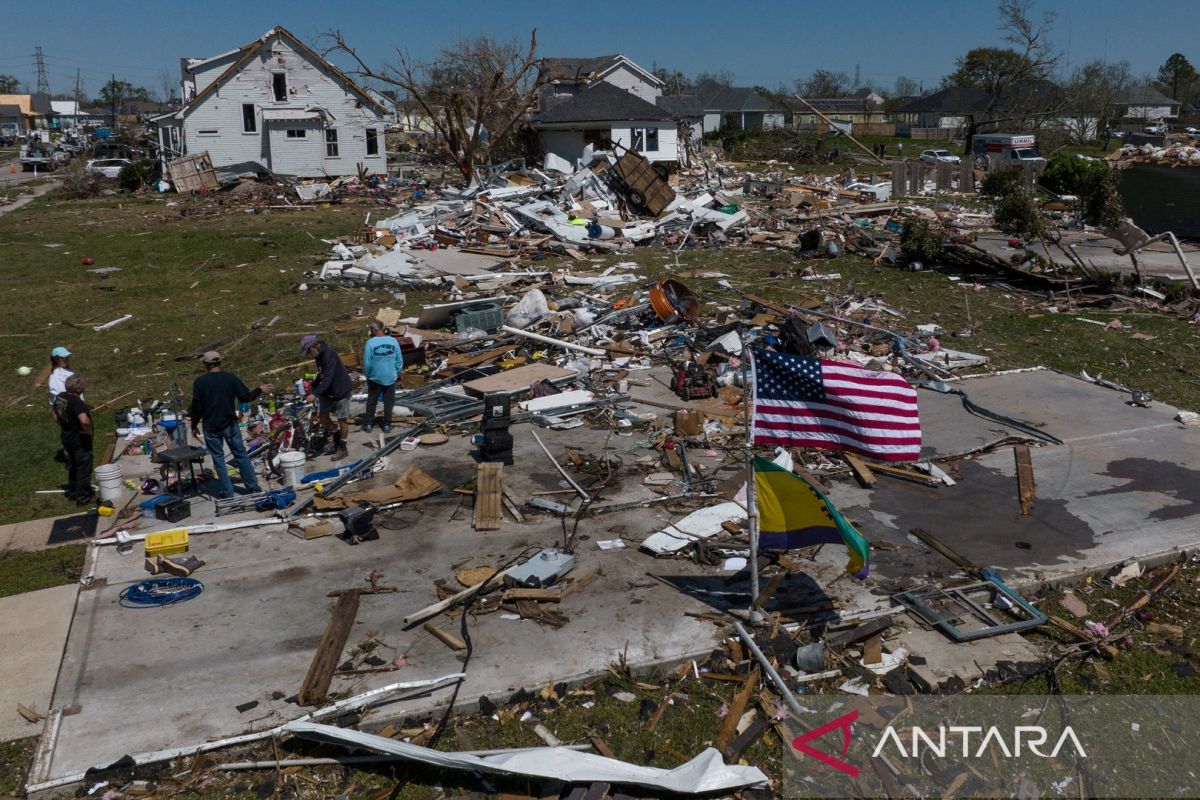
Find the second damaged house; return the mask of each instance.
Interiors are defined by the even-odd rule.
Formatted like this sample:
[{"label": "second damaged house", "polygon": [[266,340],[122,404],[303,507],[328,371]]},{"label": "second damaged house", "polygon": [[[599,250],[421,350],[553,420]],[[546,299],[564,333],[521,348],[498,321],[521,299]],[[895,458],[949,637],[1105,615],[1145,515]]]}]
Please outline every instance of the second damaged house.
[{"label": "second damaged house", "polygon": [[377,174],[385,174],[384,121],[388,111],[356,83],[282,27],[275,27],[258,39],[235,50],[205,59],[183,59],[181,64],[184,105],[179,111],[157,117],[159,144],[165,160],[207,152],[217,174],[272,174],[296,177],[332,177],[356,175],[362,170]]}]

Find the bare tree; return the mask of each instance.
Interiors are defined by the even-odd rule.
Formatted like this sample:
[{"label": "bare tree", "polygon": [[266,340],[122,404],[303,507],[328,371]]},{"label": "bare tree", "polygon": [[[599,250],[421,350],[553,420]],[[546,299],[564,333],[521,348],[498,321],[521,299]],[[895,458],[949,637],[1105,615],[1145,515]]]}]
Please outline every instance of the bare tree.
[{"label": "bare tree", "polygon": [[802,96],[810,98],[831,98],[844,96],[853,89],[850,78],[845,72],[817,69],[808,78],[795,80],[796,92]]},{"label": "bare tree", "polygon": [[435,143],[458,167],[467,181],[472,179],[479,164],[490,162],[494,154],[511,143],[529,112],[534,108],[542,78],[538,73],[536,31],[531,31],[528,49],[522,54],[516,42],[500,42],[484,34],[443,47],[431,62],[419,62],[397,48],[398,63],[370,67],[337,29],[321,36],[329,44],[324,53],[341,52],[347,54],[358,65],[353,74],[396,87],[429,118],[435,134]]},{"label": "bare tree", "polygon": [[966,148],[969,153],[974,136],[982,126],[1007,122],[1027,123],[1031,120],[1052,116],[1063,101],[1061,96],[1049,96],[1038,88],[1057,66],[1060,57],[1050,44],[1049,35],[1055,16],[1052,12],[1045,13],[1037,23],[1030,18],[1032,0],[1001,0],[999,7],[1002,31],[1009,48],[976,48],[956,60],[956,71],[945,79],[944,84],[980,89],[986,97],[982,108],[967,115]]},{"label": "bare tree", "polygon": [[1062,117],[1066,125],[1067,131],[1073,141],[1082,143],[1103,139],[1106,149],[1108,142],[1108,134],[1119,116],[1118,101],[1131,84],[1132,80],[1128,62],[1106,63],[1100,60],[1094,60],[1075,69],[1066,85],[1066,97]]},{"label": "bare tree", "polygon": [[166,69],[161,69],[158,74],[161,101],[165,103],[169,103],[175,95],[176,82],[174,73]]}]

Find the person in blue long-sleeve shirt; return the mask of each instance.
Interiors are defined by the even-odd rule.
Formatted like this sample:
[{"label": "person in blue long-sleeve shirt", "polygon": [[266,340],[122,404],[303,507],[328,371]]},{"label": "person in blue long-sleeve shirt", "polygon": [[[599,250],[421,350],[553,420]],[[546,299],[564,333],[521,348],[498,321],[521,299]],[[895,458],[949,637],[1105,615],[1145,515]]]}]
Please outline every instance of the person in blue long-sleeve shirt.
[{"label": "person in blue long-sleeve shirt", "polygon": [[404,366],[399,342],[387,333],[386,326],[376,318],[370,322],[370,337],[366,343],[362,359],[367,382],[368,395],[362,432],[371,432],[374,424],[376,405],[382,395],[383,401],[383,424],[380,429],[386,434],[392,430],[392,417],[396,391],[396,381]]}]

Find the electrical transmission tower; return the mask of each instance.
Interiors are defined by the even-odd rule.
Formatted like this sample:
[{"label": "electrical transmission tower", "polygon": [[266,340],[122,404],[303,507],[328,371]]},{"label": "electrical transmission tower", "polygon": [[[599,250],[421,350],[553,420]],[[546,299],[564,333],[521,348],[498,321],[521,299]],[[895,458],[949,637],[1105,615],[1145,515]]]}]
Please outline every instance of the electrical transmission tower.
[{"label": "electrical transmission tower", "polygon": [[41,46],[36,46],[34,55],[37,74],[37,93],[42,94],[49,95],[50,93],[48,78],[45,67],[43,51]]}]

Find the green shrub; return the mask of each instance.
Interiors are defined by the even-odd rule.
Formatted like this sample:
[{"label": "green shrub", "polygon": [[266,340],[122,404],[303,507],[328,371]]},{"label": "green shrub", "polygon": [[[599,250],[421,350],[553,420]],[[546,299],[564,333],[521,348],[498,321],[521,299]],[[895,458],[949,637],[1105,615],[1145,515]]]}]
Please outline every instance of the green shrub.
[{"label": "green shrub", "polygon": [[122,191],[133,192],[149,187],[154,180],[155,170],[155,161],[148,159],[144,159],[125,165],[121,170],[117,178],[118,186]]},{"label": "green shrub", "polygon": [[1125,214],[1118,190],[1117,171],[1104,161],[1084,159],[1069,155],[1057,157],[1051,160],[1040,179],[1040,185],[1057,194],[1071,194],[1079,197],[1083,206],[1083,215],[1087,222],[1103,226],[1111,226]]},{"label": "green shrub", "polygon": [[918,218],[908,220],[901,229],[900,246],[901,255],[908,261],[919,261],[932,262],[941,256],[944,251],[944,239],[942,231],[925,219]]}]

